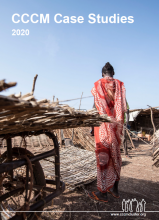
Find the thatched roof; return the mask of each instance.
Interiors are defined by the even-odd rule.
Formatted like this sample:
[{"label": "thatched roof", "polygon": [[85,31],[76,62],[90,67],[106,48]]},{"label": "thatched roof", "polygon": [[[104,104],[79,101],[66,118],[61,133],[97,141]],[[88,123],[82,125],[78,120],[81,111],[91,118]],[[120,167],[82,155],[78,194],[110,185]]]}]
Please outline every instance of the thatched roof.
[{"label": "thatched roof", "polygon": [[159,108],[158,110],[159,106],[156,107],[149,108],[143,109],[135,109],[129,110],[129,114],[130,113],[138,111],[141,112],[139,113],[143,115],[147,115],[151,114],[151,108],[153,112],[153,114],[159,114]]}]

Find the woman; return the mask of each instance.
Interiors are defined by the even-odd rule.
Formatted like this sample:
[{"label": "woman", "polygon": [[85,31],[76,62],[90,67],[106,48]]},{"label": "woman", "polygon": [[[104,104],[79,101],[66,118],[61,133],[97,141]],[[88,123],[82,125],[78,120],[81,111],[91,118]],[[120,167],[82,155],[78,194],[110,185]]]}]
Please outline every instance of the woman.
[{"label": "woman", "polygon": [[95,149],[96,154],[97,166],[97,184],[98,192],[93,192],[89,193],[90,197],[96,200],[106,202],[108,201],[107,196],[107,192],[110,192],[114,197],[119,198],[118,187],[118,183],[120,179],[120,174],[121,166],[122,162],[120,152],[120,148],[123,129],[124,119],[124,114],[127,110],[125,94],[125,88],[123,82],[113,78],[114,73],[114,69],[108,61],[102,69],[102,76],[103,78],[94,83],[94,86],[91,92],[93,93],[95,105],[100,114],[106,114],[112,118],[113,123],[102,123],[100,127],[95,127],[94,131],[96,146],[96,151]]}]

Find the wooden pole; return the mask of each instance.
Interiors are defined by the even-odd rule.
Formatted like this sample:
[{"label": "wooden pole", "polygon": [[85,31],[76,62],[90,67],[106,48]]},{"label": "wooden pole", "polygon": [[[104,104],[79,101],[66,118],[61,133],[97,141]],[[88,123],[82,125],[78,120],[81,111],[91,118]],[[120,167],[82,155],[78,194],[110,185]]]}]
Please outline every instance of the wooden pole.
[{"label": "wooden pole", "polygon": [[[153,114],[152,107],[148,105],[146,105],[150,107],[151,115],[151,121],[154,131],[155,134],[156,130],[154,123],[153,116]],[[154,145],[154,138],[153,139],[153,147]],[[154,136],[154,134],[152,135]],[[154,151],[154,148],[153,149]]]},{"label": "wooden pole", "polygon": [[142,139],[138,136],[132,132],[127,128],[124,126],[125,129],[130,133],[131,133],[143,142],[148,145],[151,146],[151,144],[149,144]]},{"label": "wooden pole", "polygon": [[153,126],[154,132],[155,134],[156,130],[155,125],[154,126],[153,113],[152,108],[150,108],[151,112],[151,121]]},{"label": "wooden pole", "polygon": [[134,144],[130,135],[127,129],[126,131],[127,133],[131,142],[132,146],[135,148]]},{"label": "wooden pole", "polygon": [[[73,142],[74,134],[74,127],[72,130],[72,140]],[[79,109],[80,111],[81,101],[83,95],[83,91],[81,97],[80,102]]]},{"label": "wooden pole", "polygon": [[[72,99],[66,100],[62,100],[58,102],[66,102],[76,100],[81,99],[81,97],[79,98]],[[82,99],[86,98],[90,98],[91,97],[92,98],[94,96],[86,96],[88,97],[83,97]]]},{"label": "wooden pole", "polygon": [[35,77],[34,77],[32,89],[32,96],[34,94],[35,86],[35,84],[38,76],[37,73]]},{"label": "wooden pole", "polygon": [[81,97],[80,102],[79,109],[80,111],[81,101],[83,95],[83,91]]}]

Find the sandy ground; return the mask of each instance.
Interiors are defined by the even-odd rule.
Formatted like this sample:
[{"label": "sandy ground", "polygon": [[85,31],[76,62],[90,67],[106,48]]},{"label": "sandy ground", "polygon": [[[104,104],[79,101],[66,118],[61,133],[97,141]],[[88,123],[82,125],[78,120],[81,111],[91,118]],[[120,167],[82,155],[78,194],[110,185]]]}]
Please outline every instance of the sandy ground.
[{"label": "sandy ground", "polygon": [[[136,149],[129,150],[129,158],[122,153],[122,160],[123,160],[121,172],[121,179],[119,184],[120,198],[118,199],[114,198],[111,194],[108,194],[108,203],[96,202],[90,199],[87,195],[87,191],[96,191],[96,180],[92,183],[79,188],[71,192],[66,191],[61,195],[53,200],[53,204],[51,203],[43,210],[48,211],[52,211],[42,213],[41,218],[45,220],[57,219],[60,220],[72,220],[76,219],[80,220],[111,219],[118,219],[122,218],[127,219],[143,219],[147,220],[152,219],[159,219],[159,171],[156,167],[152,167],[153,162],[151,157],[147,155],[147,153],[150,147],[140,142],[134,140],[134,142]],[[122,203],[123,199],[128,200],[136,199],[139,203],[144,199],[146,203],[145,210],[150,212],[138,213],[141,216],[127,216],[123,217],[118,215],[123,215],[123,213],[119,213],[116,211],[122,211]],[[136,213],[136,206],[133,202],[133,214]],[[113,212],[116,216],[112,217]]]}]

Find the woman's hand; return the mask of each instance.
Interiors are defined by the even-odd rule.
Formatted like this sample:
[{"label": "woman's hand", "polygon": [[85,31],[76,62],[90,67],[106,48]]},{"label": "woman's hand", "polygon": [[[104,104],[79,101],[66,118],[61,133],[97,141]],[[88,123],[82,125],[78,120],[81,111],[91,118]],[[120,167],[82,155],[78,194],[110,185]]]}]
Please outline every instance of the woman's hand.
[{"label": "woman's hand", "polygon": [[92,137],[93,135],[94,137],[94,127],[92,127],[90,132]]}]

